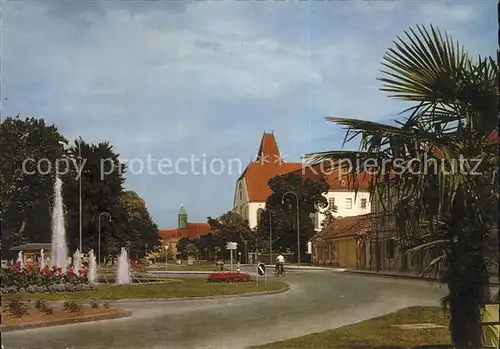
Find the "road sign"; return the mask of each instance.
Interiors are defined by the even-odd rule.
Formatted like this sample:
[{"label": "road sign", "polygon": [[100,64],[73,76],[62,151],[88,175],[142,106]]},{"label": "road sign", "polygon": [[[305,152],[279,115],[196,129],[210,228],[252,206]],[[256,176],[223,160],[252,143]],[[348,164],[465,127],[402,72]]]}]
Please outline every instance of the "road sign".
[{"label": "road sign", "polygon": [[257,268],[257,272],[259,276],[264,276],[266,272],[266,267],[264,263],[259,263]]},{"label": "road sign", "polygon": [[235,242],[227,242],[226,245],[226,249],[229,250],[236,250],[237,248],[237,243]]}]

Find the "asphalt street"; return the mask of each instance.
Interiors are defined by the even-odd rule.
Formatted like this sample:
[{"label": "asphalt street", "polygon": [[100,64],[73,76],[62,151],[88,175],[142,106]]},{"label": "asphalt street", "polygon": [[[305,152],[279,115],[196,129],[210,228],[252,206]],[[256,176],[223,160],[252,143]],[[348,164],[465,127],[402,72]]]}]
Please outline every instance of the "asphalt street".
[{"label": "asphalt street", "polygon": [[22,331],[2,334],[2,341],[6,349],[63,349],[67,348],[82,349],[128,348],[133,349],[196,348],[239,349],[334,328],[392,312],[404,307],[418,305],[438,305],[440,299],[446,292],[446,288],[423,281],[413,281],[349,275],[340,272],[322,271],[297,271],[287,273],[285,280],[291,285],[291,290],[285,293],[265,296],[187,301],[145,303],[141,302],[118,304],[116,306],[132,310],[134,315],[130,318]]}]

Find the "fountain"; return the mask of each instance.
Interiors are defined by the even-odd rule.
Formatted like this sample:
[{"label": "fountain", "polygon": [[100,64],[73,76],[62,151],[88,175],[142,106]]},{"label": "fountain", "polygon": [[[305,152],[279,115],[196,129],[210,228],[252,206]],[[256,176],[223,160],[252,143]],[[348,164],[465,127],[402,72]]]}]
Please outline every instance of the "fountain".
[{"label": "fountain", "polygon": [[17,264],[18,262],[20,266],[22,268],[24,268],[24,264],[23,251],[19,251],[17,260]]},{"label": "fountain", "polygon": [[61,268],[62,270],[66,270],[67,266],[68,251],[66,243],[66,238],[64,214],[63,209],[62,186],[62,180],[56,176],[54,187],[54,204],[52,214],[52,265]]},{"label": "fountain", "polygon": [[73,255],[73,269],[76,274],[78,274],[81,267],[81,254],[78,248]]},{"label": "fountain", "polygon": [[88,277],[89,283],[94,284],[96,283],[97,275],[97,268],[96,257],[93,250],[90,250],[89,255],[89,266]]},{"label": "fountain", "polygon": [[127,248],[123,247],[121,249],[121,253],[119,257],[117,270],[116,277],[116,283],[119,284],[127,284],[131,283],[130,270],[130,266],[128,258],[128,254],[126,249]]},{"label": "fountain", "polygon": [[45,267],[45,261],[44,250],[42,249],[40,250],[40,254],[39,265],[40,269],[44,269]]}]

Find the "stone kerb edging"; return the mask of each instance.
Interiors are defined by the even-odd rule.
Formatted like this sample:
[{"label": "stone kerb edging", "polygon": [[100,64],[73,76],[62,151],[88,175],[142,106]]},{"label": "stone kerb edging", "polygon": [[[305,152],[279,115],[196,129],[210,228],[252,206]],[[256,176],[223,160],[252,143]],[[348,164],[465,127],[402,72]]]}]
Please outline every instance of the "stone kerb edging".
[{"label": "stone kerb edging", "polygon": [[[276,290],[238,294],[233,294],[213,296],[187,297],[162,298],[126,299],[111,300],[105,299],[94,299],[94,301],[101,302],[106,302],[110,304],[123,303],[153,302],[171,302],[182,301],[205,300],[216,299],[233,298],[254,297],[259,296],[272,295],[277,294],[284,293],[290,290],[290,286],[286,284],[286,286],[280,289]],[[48,301],[47,303],[52,305],[56,304],[60,304],[65,301]],[[87,304],[86,302],[82,303],[78,302],[81,304]]]},{"label": "stone kerb edging", "polygon": [[31,329],[72,324],[105,320],[109,320],[129,317],[133,314],[131,311],[125,310],[120,309],[113,312],[102,314],[90,315],[71,318],[60,319],[17,324],[4,325],[0,325],[0,330],[3,334],[3,332],[10,332]]}]

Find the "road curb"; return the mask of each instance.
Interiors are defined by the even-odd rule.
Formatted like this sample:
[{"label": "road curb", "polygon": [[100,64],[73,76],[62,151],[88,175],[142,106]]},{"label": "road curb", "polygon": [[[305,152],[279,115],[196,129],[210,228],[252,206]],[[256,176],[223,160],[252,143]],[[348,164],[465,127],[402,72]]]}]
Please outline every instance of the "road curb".
[{"label": "road curb", "polygon": [[127,310],[121,310],[121,309],[112,313],[92,315],[78,317],[74,318],[64,319],[60,319],[49,321],[41,321],[28,323],[18,324],[4,325],[0,325],[0,330],[2,333],[33,329],[73,324],[106,320],[110,320],[130,317],[132,314],[132,312]]},{"label": "road curb", "polygon": [[[271,295],[277,294],[284,293],[290,290],[290,286],[287,284],[286,286],[280,289],[276,290],[238,294],[213,296],[199,297],[189,297],[167,298],[157,298],[135,299],[124,299],[114,300],[100,299],[96,299],[93,301],[102,302],[106,302],[110,304],[130,303],[165,302],[189,301],[198,300],[222,299],[227,298],[236,298],[251,297]],[[60,304],[65,301],[49,301],[46,303],[55,304]],[[82,304],[88,304],[86,303],[79,303]]]},{"label": "road curb", "polygon": [[[391,274],[370,272],[364,271],[358,271],[345,269],[344,273],[352,275],[359,275],[375,277],[386,278],[392,278],[408,280],[414,281],[437,282],[441,282],[437,279],[426,277],[422,277],[415,275],[414,276],[410,275],[405,275]],[[490,282],[490,286],[499,286],[499,282]]]}]

